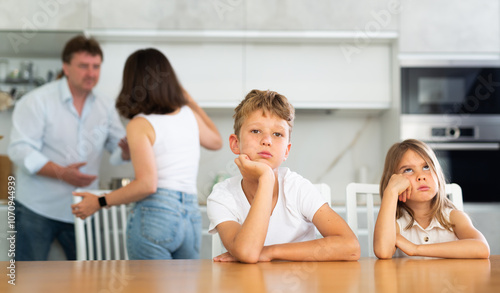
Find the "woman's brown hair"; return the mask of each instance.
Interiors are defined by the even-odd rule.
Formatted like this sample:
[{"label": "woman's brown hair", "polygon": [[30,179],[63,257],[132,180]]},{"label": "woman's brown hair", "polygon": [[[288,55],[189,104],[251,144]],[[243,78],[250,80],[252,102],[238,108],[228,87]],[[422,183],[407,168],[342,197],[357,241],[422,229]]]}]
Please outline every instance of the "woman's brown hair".
[{"label": "woman's brown hair", "polygon": [[171,113],[183,106],[187,104],[182,88],[170,63],[164,54],[157,50],[152,48],[138,50],[130,55],[125,64],[123,75],[122,88],[116,102],[116,107],[119,113],[124,117],[130,119],[136,115],[141,113],[146,114],[166,114]]},{"label": "woman's brown hair", "polygon": [[[431,201],[431,208],[428,216],[431,218],[436,218],[442,226],[451,231],[452,227],[451,223],[444,214],[444,210],[446,207],[455,209],[453,203],[446,197],[445,186],[446,183],[443,171],[433,151],[428,145],[421,141],[413,139],[408,139],[399,143],[395,143],[389,150],[386,155],[383,173],[380,184],[380,195],[382,197],[392,175],[397,173],[400,162],[405,153],[409,150],[413,151],[423,158],[430,168],[436,175],[438,183],[438,190],[436,195]],[[411,220],[407,227],[400,227],[408,230],[414,223],[414,211],[402,201],[397,202],[396,219],[399,219],[403,214],[403,210],[407,211],[411,218]]]}]

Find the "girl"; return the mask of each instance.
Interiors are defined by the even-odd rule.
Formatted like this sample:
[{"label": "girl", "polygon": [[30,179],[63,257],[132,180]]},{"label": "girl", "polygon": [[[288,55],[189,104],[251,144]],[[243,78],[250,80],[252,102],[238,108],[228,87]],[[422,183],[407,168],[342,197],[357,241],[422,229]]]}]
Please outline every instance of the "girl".
[{"label": "girl", "polygon": [[128,218],[127,231],[127,248],[130,259],[158,259],[199,258],[199,251],[201,240],[201,220],[196,192],[196,182],[200,152],[200,145],[208,149],[216,150],[221,148],[223,142],[215,125],[206,114],[181,86],[167,58],[159,51],[155,49],[136,50],[127,60],[124,68],[122,89],[116,103],[116,107],[122,116],[131,120],[126,127],[128,144],[123,142],[119,145],[125,150],[129,149],[136,178],[129,184],[98,199],[95,195],[88,193],[73,193],[84,198],[81,202],[72,206],[74,215],[83,219],[98,211],[101,207],[136,202]]},{"label": "girl", "polygon": [[374,232],[374,253],[379,258],[391,258],[398,247],[405,254],[409,256],[421,256],[451,258],[489,258],[489,247],[485,238],[472,224],[470,219],[464,212],[457,210],[446,196],[444,174],[434,153],[429,146],[418,140],[410,139],[393,145],[387,153],[383,174],[380,185],[380,193],[382,197],[382,201]]}]

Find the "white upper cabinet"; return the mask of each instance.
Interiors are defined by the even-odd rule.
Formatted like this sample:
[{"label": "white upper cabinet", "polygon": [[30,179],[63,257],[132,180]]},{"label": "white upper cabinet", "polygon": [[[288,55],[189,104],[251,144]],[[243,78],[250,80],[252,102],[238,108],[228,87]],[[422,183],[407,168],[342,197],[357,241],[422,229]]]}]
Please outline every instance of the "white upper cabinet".
[{"label": "white upper cabinet", "polygon": [[152,47],[161,51],[169,60],[175,71],[178,78],[182,85],[202,107],[215,108],[234,108],[243,97],[242,45],[234,44],[226,44],[178,43],[170,43],[124,42],[111,42],[100,40],[103,51],[104,59],[101,70],[101,77],[96,89],[100,93],[107,97],[116,98],[121,86],[124,65],[128,56],[137,50]]},{"label": "white upper cabinet", "polygon": [[371,45],[361,49],[352,55],[346,55],[346,44],[298,44],[294,45],[248,44],[246,51],[246,62],[245,85],[246,91],[253,89],[274,90],[288,97],[295,106],[299,108],[384,109],[390,107],[391,95],[391,46],[387,44]]},{"label": "white upper cabinet", "polygon": [[89,0],[41,0],[37,1],[29,0],[2,0],[0,12],[0,29],[5,30],[15,30],[21,32],[20,36],[28,39],[39,31],[56,30],[62,30],[66,31],[73,30],[82,30],[88,27],[89,11]]},{"label": "white upper cabinet", "polygon": [[498,53],[500,49],[500,26],[499,22],[500,14],[500,2],[496,0],[442,0],[438,1],[432,0],[402,0],[402,5],[400,21],[400,53],[457,53],[461,54],[474,53]]}]

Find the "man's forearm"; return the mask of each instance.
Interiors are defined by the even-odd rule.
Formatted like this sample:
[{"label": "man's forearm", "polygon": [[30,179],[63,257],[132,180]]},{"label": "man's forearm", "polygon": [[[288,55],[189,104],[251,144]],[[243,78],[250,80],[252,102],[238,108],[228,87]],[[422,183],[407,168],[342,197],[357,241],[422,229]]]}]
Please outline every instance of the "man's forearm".
[{"label": "man's forearm", "polygon": [[37,174],[41,176],[44,176],[60,180],[65,182],[76,187],[83,187],[88,186],[98,177],[95,175],[84,174],[79,171],[79,168],[87,164],[83,162],[71,164],[71,165],[64,167],[53,162],[50,161],[42,167]]},{"label": "man's forearm", "polygon": [[63,175],[65,171],[65,167],[62,166],[55,163],[51,161],[48,161],[37,173],[37,175],[63,180]]}]

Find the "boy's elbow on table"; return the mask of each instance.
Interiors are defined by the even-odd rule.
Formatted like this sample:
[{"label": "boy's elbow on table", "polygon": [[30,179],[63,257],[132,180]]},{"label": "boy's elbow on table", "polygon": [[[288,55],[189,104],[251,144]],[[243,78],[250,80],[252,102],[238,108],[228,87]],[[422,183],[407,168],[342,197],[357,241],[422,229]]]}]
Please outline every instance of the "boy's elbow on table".
[{"label": "boy's elbow on table", "polygon": [[262,246],[261,248],[250,245],[242,244],[244,245],[237,245],[233,246],[233,249],[229,252],[239,261],[245,263],[256,263],[259,261],[261,252],[262,250]]},{"label": "boy's elbow on table", "polygon": [[327,245],[332,248],[332,250],[339,250],[339,244],[342,250],[342,254],[339,256],[332,256],[332,260],[336,260],[355,261],[359,260],[361,255],[360,250],[360,246],[359,242],[356,237],[347,240],[340,243],[338,243],[338,239],[326,237],[325,239],[328,239],[329,243]]},{"label": "boy's elbow on table", "polygon": [[347,258],[346,260],[356,261],[359,260],[361,255],[360,250],[360,245],[358,240],[356,239],[352,240],[348,243],[349,248],[348,251]]},{"label": "boy's elbow on table", "polygon": [[233,256],[239,261],[243,263],[247,263],[252,264],[256,263],[259,261],[260,253],[261,252],[257,253],[255,251],[242,249],[238,249],[234,252]]}]

